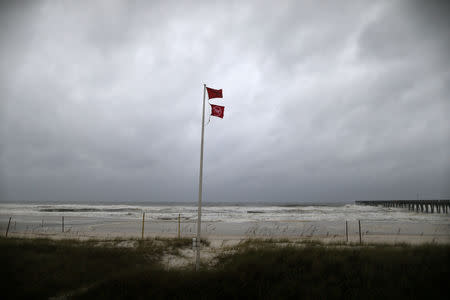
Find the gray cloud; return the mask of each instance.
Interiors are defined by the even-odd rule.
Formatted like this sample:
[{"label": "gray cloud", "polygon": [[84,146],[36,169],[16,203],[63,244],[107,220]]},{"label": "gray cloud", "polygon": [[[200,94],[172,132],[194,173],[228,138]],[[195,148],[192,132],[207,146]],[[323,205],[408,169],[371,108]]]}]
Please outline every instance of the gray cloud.
[{"label": "gray cloud", "polygon": [[0,98],[0,201],[195,201],[197,194],[201,112],[202,83],[224,90],[224,99],[211,101],[226,105],[224,120],[212,119],[205,131],[205,201],[299,201],[349,201],[357,199],[414,198],[417,193],[430,198],[450,197],[450,121],[450,70],[449,5],[438,1],[369,1],[318,2],[314,1],[216,1],[90,1],[36,1],[29,3],[4,2],[0,11]]}]

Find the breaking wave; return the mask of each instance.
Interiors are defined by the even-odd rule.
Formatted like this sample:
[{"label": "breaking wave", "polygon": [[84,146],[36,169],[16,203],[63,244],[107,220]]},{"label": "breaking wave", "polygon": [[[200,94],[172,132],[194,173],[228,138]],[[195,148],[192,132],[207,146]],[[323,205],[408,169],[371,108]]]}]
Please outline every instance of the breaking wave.
[{"label": "breaking wave", "polygon": [[[440,214],[422,214],[398,208],[391,208],[351,205],[309,205],[305,206],[297,205],[253,205],[248,204],[242,205],[221,205],[215,206],[211,204],[202,208],[202,217],[203,221],[232,223],[262,221],[324,221],[355,220],[414,222],[420,221],[433,222],[449,222],[448,216]],[[173,221],[179,217],[183,220],[197,220],[197,206],[173,204],[169,205],[103,205],[69,204],[40,205],[36,204],[0,204],[0,215],[48,216],[69,216],[120,219],[133,219],[141,217],[143,212],[147,213],[146,218],[150,220]]]}]

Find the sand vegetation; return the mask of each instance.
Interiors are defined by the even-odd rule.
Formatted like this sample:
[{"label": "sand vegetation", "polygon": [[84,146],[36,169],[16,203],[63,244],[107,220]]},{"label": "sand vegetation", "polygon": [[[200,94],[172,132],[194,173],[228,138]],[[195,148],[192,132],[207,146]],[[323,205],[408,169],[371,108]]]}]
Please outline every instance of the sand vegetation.
[{"label": "sand vegetation", "polygon": [[401,245],[366,245],[326,244],[312,241],[306,243],[287,240],[247,240],[221,247],[204,246],[202,269],[198,272],[193,271],[193,253],[190,239],[153,238],[144,240],[130,239],[94,240],[85,241],[40,239],[0,238],[0,247],[5,299],[27,298],[42,299],[92,298],[101,299],[130,298],[188,298],[261,298],[268,299],[291,298],[323,298],[378,299],[382,298],[409,299],[425,298],[444,299],[446,295],[443,289],[449,276],[450,246],[430,244],[418,246]]}]

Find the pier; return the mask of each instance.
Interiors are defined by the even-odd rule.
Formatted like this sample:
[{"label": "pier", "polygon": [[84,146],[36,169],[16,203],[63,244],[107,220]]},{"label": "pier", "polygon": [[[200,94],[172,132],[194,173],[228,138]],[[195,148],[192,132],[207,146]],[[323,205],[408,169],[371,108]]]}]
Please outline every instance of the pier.
[{"label": "pier", "polygon": [[413,211],[425,213],[443,213],[447,214],[449,210],[450,206],[450,199],[441,199],[439,200],[379,200],[359,201],[355,201],[355,205],[363,205],[378,206],[389,207],[408,208],[408,210]]}]

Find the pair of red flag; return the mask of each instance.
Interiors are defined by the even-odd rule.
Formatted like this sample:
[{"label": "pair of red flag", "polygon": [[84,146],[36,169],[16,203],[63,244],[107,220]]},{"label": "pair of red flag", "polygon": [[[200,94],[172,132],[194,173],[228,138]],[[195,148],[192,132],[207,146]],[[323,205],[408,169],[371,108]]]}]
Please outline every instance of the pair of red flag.
[{"label": "pair of red flag", "polygon": [[[225,108],[226,107],[217,105],[211,104],[211,116],[215,116],[221,118],[223,118],[224,114],[224,110]],[[209,99],[218,98],[223,98],[222,89],[214,89],[207,87],[206,87]]]}]

